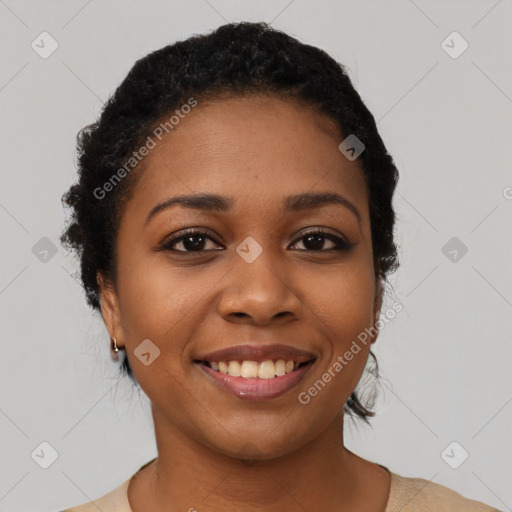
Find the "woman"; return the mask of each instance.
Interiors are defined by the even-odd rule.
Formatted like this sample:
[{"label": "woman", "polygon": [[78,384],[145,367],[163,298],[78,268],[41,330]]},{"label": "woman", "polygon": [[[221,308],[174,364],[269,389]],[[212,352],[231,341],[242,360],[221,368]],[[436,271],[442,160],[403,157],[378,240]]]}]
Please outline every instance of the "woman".
[{"label": "woman", "polygon": [[321,50],[306,45],[262,23],[226,24],[208,35],[196,36],[153,52],[137,62],[106,105],[98,122],[84,129],[79,140],[79,180],[64,198],[74,214],[61,240],[81,256],[81,277],[89,305],[100,311],[111,339],[113,357],[124,351],[122,369],[138,383],[151,401],[158,455],[108,495],[68,511],[148,512],[153,511],[394,511],[490,511],[495,509],[424,479],[403,477],[346,449],[343,442],[343,416],[367,420],[374,414],[356,391],[378,333],[378,321],[387,276],[398,267],[392,199],[399,174],[376,129],[375,122],[341,66]]}]

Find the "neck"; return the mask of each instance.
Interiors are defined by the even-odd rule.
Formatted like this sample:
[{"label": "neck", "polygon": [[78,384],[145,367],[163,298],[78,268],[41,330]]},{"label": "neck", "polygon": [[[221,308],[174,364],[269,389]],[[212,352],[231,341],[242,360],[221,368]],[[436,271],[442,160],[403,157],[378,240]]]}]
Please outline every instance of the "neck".
[{"label": "neck", "polygon": [[140,473],[128,495],[133,512],[149,509],[165,511],[185,510],[189,511],[229,512],[242,509],[248,512],[265,512],[317,510],[384,510],[387,493],[368,497],[368,478],[380,478],[381,485],[384,470],[354,454],[343,446],[343,416],[341,412],[321,435],[292,453],[268,460],[242,460],[217,452],[187,436],[165,418],[153,406],[153,415],[158,452],[158,458]]}]

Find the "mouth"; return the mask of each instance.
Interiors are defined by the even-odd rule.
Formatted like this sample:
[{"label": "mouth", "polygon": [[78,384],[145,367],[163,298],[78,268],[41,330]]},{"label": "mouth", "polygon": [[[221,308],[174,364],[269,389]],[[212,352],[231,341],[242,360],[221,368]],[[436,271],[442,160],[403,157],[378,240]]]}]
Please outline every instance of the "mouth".
[{"label": "mouth", "polygon": [[317,358],[311,353],[282,345],[262,346],[241,345],[209,354],[198,358],[193,361],[206,377],[222,389],[242,399],[259,401],[272,399],[283,395],[298,386],[304,376],[314,364]]}]

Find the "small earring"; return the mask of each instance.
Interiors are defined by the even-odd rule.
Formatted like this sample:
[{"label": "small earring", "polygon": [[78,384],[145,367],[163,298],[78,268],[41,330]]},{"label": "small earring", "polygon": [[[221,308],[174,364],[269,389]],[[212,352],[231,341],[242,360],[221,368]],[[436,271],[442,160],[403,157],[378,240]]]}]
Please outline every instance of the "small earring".
[{"label": "small earring", "polygon": [[117,346],[117,338],[113,337],[115,338],[110,338],[111,346],[111,356],[114,360],[118,360],[118,355],[119,349]]}]

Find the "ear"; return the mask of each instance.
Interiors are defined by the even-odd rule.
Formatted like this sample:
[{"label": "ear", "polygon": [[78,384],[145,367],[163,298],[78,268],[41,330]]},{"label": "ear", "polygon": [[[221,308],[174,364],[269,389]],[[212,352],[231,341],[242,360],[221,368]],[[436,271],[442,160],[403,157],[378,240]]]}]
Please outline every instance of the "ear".
[{"label": "ear", "polygon": [[117,337],[118,341],[116,346],[120,347],[124,346],[123,339],[123,331],[120,320],[119,305],[116,293],[112,282],[99,272],[97,274],[97,281],[99,289],[101,309],[102,317],[110,337]]}]

